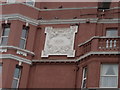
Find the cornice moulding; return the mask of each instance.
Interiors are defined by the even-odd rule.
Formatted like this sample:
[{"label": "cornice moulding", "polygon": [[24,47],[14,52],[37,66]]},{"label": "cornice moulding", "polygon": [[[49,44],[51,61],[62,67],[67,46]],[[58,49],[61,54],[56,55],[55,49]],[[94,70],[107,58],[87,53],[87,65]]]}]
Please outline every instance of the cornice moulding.
[{"label": "cornice moulding", "polygon": [[31,55],[35,55],[34,52],[32,52],[28,50],[19,48],[20,47],[10,46],[0,46],[0,49],[12,49],[21,51],[27,53]]},{"label": "cornice moulding", "polygon": [[10,59],[14,60],[28,64],[30,64],[31,66],[32,62],[32,61],[28,59],[20,57],[15,55],[9,54],[0,54],[0,59]]},{"label": "cornice moulding", "polygon": [[118,52],[90,52],[82,56],[77,59],[73,59],[59,60],[45,60],[47,59],[43,60],[32,60],[33,64],[34,62],[45,63],[49,63],[47,62],[51,63],[54,62],[52,63],[57,63],[64,62],[65,63],[70,62],[68,63],[73,62],[78,62],[87,57],[93,55],[120,55],[120,53]]},{"label": "cornice moulding", "polygon": [[[61,19],[57,20],[39,20],[33,19],[29,17],[19,14],[8,14],[4,15],[0,15],[0,21],[11,20],[18,20],[29,23],[30,24],[37,26],[37,25],[52,24],[72,24],[75,23],[73,24],[80,23],[86,23],[87,19],[88,18],[84,19],[63,19],[59,20]],[[90,22],[91,23],[120,23],[119,20],[120,22],[120,19],[116,18],[112,19],[103,19],[93,18],[89,18]]]},{"label": "cornice moulding", "polygon": [[62,62],[67,63],[68,62],[69,63],[74,62],[74,63],[78,62],[87,57],[93,55],[120,55],[120,52],[90,52],[82,56],[77,59],[73,59],[59,60],[52,60],[46,59],[48,60],[44,59],[46,60],[32,60],[32,61],[28,59],[23,58],[16,55],[8,54],[0,54],[0,59],[12,59],[17,61],[26,63],[31,65],[31,64],[35,62],[42,63],[48,63],[46,62],[52,63],[50,62],[57,63],[61,63]]},{"label": "cornice moulding", "polygon": [[37,26],[39,24],[38,21],[29,17],[23,16],[25,15],[17,14],[6,14],[4,15],[0,15],[0,21],[9,20],[19,20],[24,22],[28,22],[30,24]]},{"label": "cornice moulding", "polygon": [[[83,9],[81,10],[86,9],[97,9],[99,7],[86,7],[72,8],[62,8],[58,9],[60,8],[50,9],[41,9],[34,6],[29,5],[25,3],[20,2],[17,2],[13,3],[8,3],[0,4],[0,5],[4,6],[2,5],[7,5],[20,4],[25,5],[29,7],[36,9],[34,10],[43,11],[52,11],[65,10],[76,10],[79,9],[77,10]],[[106,10],[120,9],[120,7],[113,7],[109,9]]]}]

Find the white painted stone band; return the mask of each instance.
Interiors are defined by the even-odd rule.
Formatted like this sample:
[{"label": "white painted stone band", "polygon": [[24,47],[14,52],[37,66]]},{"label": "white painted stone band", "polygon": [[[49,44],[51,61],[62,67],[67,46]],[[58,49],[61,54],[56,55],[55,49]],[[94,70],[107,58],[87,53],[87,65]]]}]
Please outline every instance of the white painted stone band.
[{"label": "white painted stone band", "polygon": [[20,57],[15,55],[9,54],[0,54],[0,59],[9,59],[14,60],[28,64],[32,64],[32,61],[28,59]]},{"label": "white painted stone band", "polygon": [[[85,22],[89,19],[66,19],[52,20],[39,20],[33,19],[29,17],[19,14],[7,14],[5,15],[0,15],[0,21],[11,20],[18,20],[29,23],[30,24],[37,26],[37,25],[52,24],[70,24],[83,23],[87,23]],[[105,19],[91,18],[89,18],[91,24],[92,23],[120,23],[120,18]]]},{"label": "white painted stone band", "polygon": [[[1,5],[5,5],[18,4],[22,4],[35,9],[35,10],[42,11],[52,11],[65,10],[76,10],[79,9],[77,10],[81,9],[83,10],[84,9],[97,9],[99,7],[87,7],[73,8],[62,8],[48,9],[40,9],[36,7],[32,6],[22,2],[17,2],[13,3],[8,3],[0,4]],[[120,9],[120,7],[114,7],[107,10]]]},{"label": "white painted stone band", "polygon": [[12,46],[0,46],[0,49],[12,49],[21,51],[27,53],[31,55],[35,55],[34,52],[32,52],[28,50],[19,48],[20,47]]},{"label": "white painted stone band", "polygon": [[23,58],[15,55],[9,54],[0,54],[0,59],[10,59],[15,60],[21,62],[23,62],[27,64],[32,64],[33,61],[33,63],[36,62],[42,63],[51,62],[59,62],[57,63],[62,62],[66,62],[64,63],[69,62],[76,62],[80,61],[85,58],[91,55],[120,55],[120,52],[90,52],[82,56],[77,59],[73,59],[59,60],[32,60],[32,61],[28,59]]}]

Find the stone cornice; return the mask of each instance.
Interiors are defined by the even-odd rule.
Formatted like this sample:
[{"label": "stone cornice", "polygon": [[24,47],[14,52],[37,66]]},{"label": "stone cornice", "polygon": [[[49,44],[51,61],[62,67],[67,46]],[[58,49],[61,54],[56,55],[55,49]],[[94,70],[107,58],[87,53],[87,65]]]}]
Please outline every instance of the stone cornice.
[{"label": "stone cornice", "polygon": [[[59,20],[61,19],[57,20],[39,20],[33,19],[29,17],[24,16],[20,14],[9,14],[5,15],[0,15],[0,21],[11,20],[18,20],[29,23],[30,24],[37,26],[37,25],[48,24],[70,24],[83,23],[87,23],[85,22],[89,19],[85,18],[87,19],[63,19]],[[93,18],[89,18],[90,22],[91,23],[120,23],[119,20],[120,22],[120,19],[116,18],[112,19],[103,19]]]},{"label": "stone cornice", "polygon": [[76,63],[82,60],[87,57],[91,56],[92,55],[120,55],[120,52],[90,52],[82,56],[77,59],[72,59],[58,60],[51,60],[47,59],[39,60],[32,60],[32,61],[28,59],[20,57],[16,55],[8,54],[0,54],[0,59],[3,59],[1,60],[6,59],[10,59],[14,60],[28,64],[37,63],[35,62],[42,63]]},{"label": "stone cornice", "polygon": [[19,20],[24,22],[28,22],[30,24],[37,26],[39,24],[37,20],[30,18],[20,14],[8,14],[6,15],[0,15],[0,21],[9,20]]},{"label": "stone cornice", "polygon": [[120,55],[120,53],[118,52],[105,52],[101,51],[103,52],[90,52],[82,56],[77,59],[72,59],[58,60],[47,60],[49,59],[45,60],[47,59],[43,60],[45,59],[41,60],[32,60],[33,64],[34,62],[45,63],[57,63],[64,62],[65,63],[70,62],[68,63],[74,62],[75,63],[81,61],[83,59],[92,55]]},{"label": "stone cornice", "polygon": [[[29,5],[21,2],[16,2],[14,3],[8,3],[0,4],[1,5],[5,5],[18,4],[26,5],[26,6],[36,9],[34,10],[43,11],[53,11],[66,10],[77,10],[90,9],[97,9],[99,7],[86,7],[72,8],[62,8],[48,9],[40,9],[34,6]],[[113,7],[109,9],[106,10],[109,10],[120,9],[120,7]]]},{"label": "stone cornice", "polygon": [[20,47],[12,46],[0,46],[0,49],[7,49],[18,50],[26,53],[31,55],[35,55],[34,52],[32,52],[28,50],[19,48]]},{"label": "stone cornice", "polygon": [[0,59],[3,59],[1,60],[5,59],[9,59],[14,60],[28,64],[30,64],[31,66],[32,62],[32,61],[28,59],[20,57],[15,55],[9,54],[0,54]]}]

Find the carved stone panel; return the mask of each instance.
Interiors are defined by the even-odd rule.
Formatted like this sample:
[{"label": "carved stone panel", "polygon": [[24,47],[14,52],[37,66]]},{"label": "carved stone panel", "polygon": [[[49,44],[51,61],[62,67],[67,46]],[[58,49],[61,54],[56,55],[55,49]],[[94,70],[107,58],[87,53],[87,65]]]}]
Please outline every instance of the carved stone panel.
[{"label": "carved stone panel", "polygon": [[78,26],[70,26],[70,28],[58,28],[46,27],[45,29],[46,37],[44,49],[42,52],[41,58],[42,57],[48,57],[50,55],[67,55],[67,57],[73,57],[75,56],[74,43],[75,33],[77,33]]}]

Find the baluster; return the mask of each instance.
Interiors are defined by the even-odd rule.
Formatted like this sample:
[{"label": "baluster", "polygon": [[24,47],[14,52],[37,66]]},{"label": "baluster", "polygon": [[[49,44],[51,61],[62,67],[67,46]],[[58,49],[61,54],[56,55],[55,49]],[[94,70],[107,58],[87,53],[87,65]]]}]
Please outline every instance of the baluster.
[{"label": "baluster", "polygon": [[109,40],[107,40],[106,43],[106,48],[109,48]]},{"label": "baluster", "polygon": [[115,49],[117,45],[116,44],[116,40],[114,40],[114,47]]},{"label": "baluster", "polygon": [[111,39],[110,42],[110,48],[112,48],[113,41]]}]

